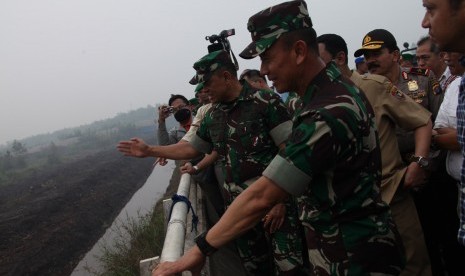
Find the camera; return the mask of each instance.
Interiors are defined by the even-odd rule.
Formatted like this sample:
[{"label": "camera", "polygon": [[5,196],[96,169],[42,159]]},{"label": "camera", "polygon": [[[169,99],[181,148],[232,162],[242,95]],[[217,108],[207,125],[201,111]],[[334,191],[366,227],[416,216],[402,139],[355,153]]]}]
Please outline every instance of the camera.
[{"label": "camera", "polygon": [[228,30],[224,30],[219,33],[221,34],[215,35],[207,36],[206,35],[205,40],[207,40],[211,43],[208,47],[208,51],[209,53],[220,50],[224,50],[229,52],[231,49],[230,44],[227,38],[228,37],[234,35],[235,35],[235,29],[230,29]]},{"label": "camera", "polygon": [[237,60],[232,51],[231,48],[228,38],[230,36],[235,35],[235,29],[228,29],[230,30],[225,30],[221,31],[218,35],[205,36],[205,40],[208,40],[211,44],[207,46],[208,50],[208,54],[215,51],[224,50],[231,54],[230,55],[237,70],[239,69],[239,66]]},{"label": "camera", "polygon": [[176,108],[172,106],[161,106],[160,108],[162,109],[163,113],[167,114],[171,114],[175,112],[176,110]]}]

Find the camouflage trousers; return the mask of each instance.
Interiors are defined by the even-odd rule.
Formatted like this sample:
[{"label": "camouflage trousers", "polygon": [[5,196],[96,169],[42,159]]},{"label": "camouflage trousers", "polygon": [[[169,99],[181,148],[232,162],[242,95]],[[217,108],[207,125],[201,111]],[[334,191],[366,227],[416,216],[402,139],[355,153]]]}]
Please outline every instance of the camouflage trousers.
[{"label": "camouflage trousers", "polygon": [[[236,244],[245,269],[252,275],[279,275],[292,270],[303,271],[303,259],[302,255],[304,243],[303,238],[303,229],[298,219],[297,205],[294,199],[290,198],[285,204],[286,212],[283,225],[274,233],[267,233],[261,222],[236,240]],[[228,205],[248,186],[249,181],[243,185],[236,185],[233,183],[225,184],[225,198]]]},{"label": "camouflage trousers", "polygon": [[373,215],[366,218],[335,222],[324,226],[320,224],[304,222],[311,273],[311,275],[331,276],[336,275],[400,275],[405,263],[404,249],[398,232],[395,225],[390,217],[390,212],[380,213]]}]

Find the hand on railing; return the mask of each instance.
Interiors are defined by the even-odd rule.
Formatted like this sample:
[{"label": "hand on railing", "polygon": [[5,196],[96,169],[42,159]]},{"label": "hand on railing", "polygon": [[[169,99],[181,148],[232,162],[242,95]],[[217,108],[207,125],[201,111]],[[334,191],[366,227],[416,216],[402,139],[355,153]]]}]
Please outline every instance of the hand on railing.
[{"label": "hand on railing", "polygon": [[198,171],[198,167],[192,165],[192,163],[188,162],[181,166],[180,169],[181,173],[187,173],[193,175],[191,174],[196,174],[200,171]]},{"label": "hand on railing", "polygon": [[166,158],[160,157],[158,157],[154,163],[153,166],[154,168],[158,163],[161,166],[165,166],[168,162]]},{"label": "hand on railing", "polygon": [[201,252],[197,246],[195,246],[179,259],[175,262],[164,262],[156,266],[154,270],[152,270],[152,276],[157,276],[176,275],[181,272],[189,270],[193,276],[201,276],[201,270],[205,263],[206,258]]}]

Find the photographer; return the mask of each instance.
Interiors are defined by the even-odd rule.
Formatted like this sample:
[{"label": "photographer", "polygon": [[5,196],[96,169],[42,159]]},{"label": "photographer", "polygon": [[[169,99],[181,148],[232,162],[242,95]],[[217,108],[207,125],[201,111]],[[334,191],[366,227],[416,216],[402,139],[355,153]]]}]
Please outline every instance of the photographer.
[{"label": "photographer", "polygon": [[[192,116],[191,109],[188,99],[182,95],[175,94],[170,97],[168,102],[169,106],[160,106],[159,109],[158,125],[157,136],[159,145],[166,145],[175,144],[180,141],[189,129],[192,122]],[[179,127],[172,128],[168,134],[165,120],[172,114],[174,114],[175,121],[179,122]]]},{"label": "photographer", "polygon": [[[158,108],[159,113],[158,120],[158,124],[157,137],[159,145],[166,145],[175,144],[180,141],[183,137],[188,131],[191,125],[192,121],[192,107],[186,97],[182,95],[178,94],[172,94],[168,102],[168,106],[164,105]],[[173,114],[176,121],[179,122],[179,127],[175,127],[171,129],[169,133],[168,133],[166,125],[166,119]],[[154,164],[154,165],[159,164],[163,166],[167,164],[166,158],[158,158]],[[175,163],[178,165],[183,165],[186,161],[176,161]]]}]

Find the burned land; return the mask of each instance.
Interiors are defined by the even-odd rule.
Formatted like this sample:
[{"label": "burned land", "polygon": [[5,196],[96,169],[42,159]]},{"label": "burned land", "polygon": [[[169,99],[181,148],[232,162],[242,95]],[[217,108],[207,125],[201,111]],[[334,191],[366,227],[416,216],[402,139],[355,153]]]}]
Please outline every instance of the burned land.
[{"label": "burned land", "polygon": [[114,150],[106,150],[70,163],[41,169],[5,187],[0,187],[0,275],[69,275],[80,260],[99,238],[131,197],[144,183],[148,175],[153,160],[124,158]]}]

